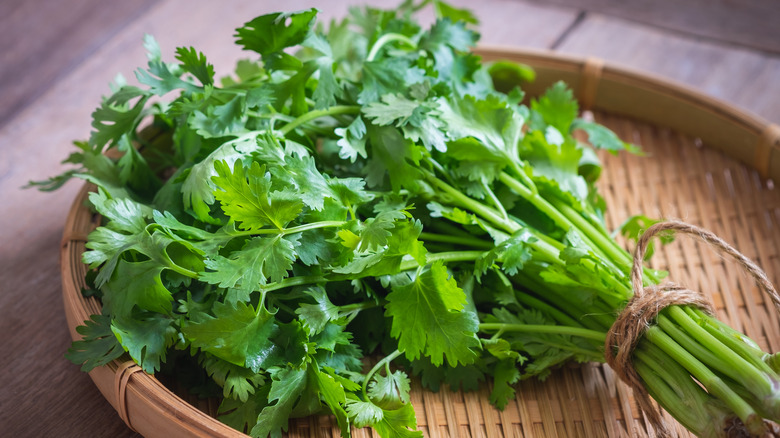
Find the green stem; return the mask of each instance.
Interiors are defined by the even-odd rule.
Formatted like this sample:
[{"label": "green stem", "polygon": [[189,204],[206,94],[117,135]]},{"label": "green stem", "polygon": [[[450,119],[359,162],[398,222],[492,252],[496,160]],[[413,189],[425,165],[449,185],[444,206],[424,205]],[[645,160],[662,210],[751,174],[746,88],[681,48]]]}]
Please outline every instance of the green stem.
[{"label": "green stem", "polygon": [[493,244],[484,240],[475,238],[440,234],[425,232],[421,232],[419,238],[425,241],[448,243],[457,244],[470,247],[488,250],[495,248]]},{"label": "green stem", "polygon": [[429,175],[427,180],[448,196],[459,205],[469,210],[482,217],[509,234],[513,234],[521,229],[522,226],[514,222],[504,219],[498,211],[472,199],[435,176]]},{"label": "green stem", "polygon": [[767,354],[755,345],[753,341],[748,338],[727,325],[721,321],[705,313],[701,309],[687,305],[684,309],[694,320],[733,351],[748,361],[756,368],[770,376],[777,379],[777,374],[762,358]]},{"label": "green stem", "polygon": [[505,221],[509,221],[509,216],[502,203],[498,199],[495,194],[490,188],[486,182],[482,180],[483,189],[487,192],[488,198],[497,210],[498,210]]},{"label": "green stem", "polygon": [[[484,255],[484,251],[454,251],[450,252],[444,252],[429,254],[427,256],[427,262],[428,264],[440,261],[444,263],[466,261],[473,261]],[[420,266],[416,260],[405,260],[401,262],[400,269],[402,271],[416,269]]]},{"label": "green stem", "polygon": [[323,276],[313,275],[311,276],[303,276],[289,277],[277,282],[261,287],[261,292],[265,293],[290,287],[321,283],[334,280]]},{"label": "green stem", "polygon": [[757,412],[719,377],[665,333],[659,326],[651,326],[645,333],[645,338],[665,352],[676,362],[682,366],[705,387],[707,391],[720,399],[749,427],[757,416]]},{"label": "green stem", "polygon": [[391,42],[395,41],[399,41],[407,44],[412,47],[416,47],[416,43],[409,38],[404,35],[395,33],[388,33],[383,35],[375,42],[367,56],[366,62],[370,62],[374,60],[383,46]]},{"label": "green stem", "polygon": [[482,323],[478,325],[480,331],[501,331],[508,332],[512,331],[517,332],[533,333],[552,334],[576,336],[601,342],[603,344],[607,338],[604,332],[577,327],[551,325],[511,324],[505,323]]},{"label": "green stem", "polygon": [[538,190],[534,183],[518,163],[513,160],[508,160],[510,163],[512,168],[517,176],[520,180],[528,189],[534,195],[538,194]]},{"label": "green stem", "polygon": [[744,359],[718,340],[696,322],[683,310],[678,306],[669,306],[665,310],[674,321],[693,338],[715,356],[725,363],[724,369],[720,371],[739,382],[746,382],[746,387],[761,397],[772,395],[772,382],[763,374]]},{"label": "green stem", "polygon": [[234,233],[237,236],[245,236],[258,235],[273,234],[282,236],[320,228],[337,227],[343,226],[346,223],[343,221],[318,221],[290,228],[280,229],[265,229],[245,231]]},{"label": "green stem", "polygon": [[333,106],[325,109],[315,110],[305,113],[281,128],[279,130],[284,136],[299,126],[321,117],[330,116],[341,114],[359,114],[361,107],[356,105],[348,105],[346,106]]}]

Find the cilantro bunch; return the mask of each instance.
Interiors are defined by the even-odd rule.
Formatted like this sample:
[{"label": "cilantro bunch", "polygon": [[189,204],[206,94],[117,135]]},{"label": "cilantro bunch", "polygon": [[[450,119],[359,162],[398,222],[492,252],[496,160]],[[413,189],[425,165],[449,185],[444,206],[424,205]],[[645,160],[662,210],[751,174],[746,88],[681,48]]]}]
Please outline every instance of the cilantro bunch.
[{"label": "cilantro bunch", "polygon": [[[631,256],[614,241],[603,224],[604,202],[594,187],[601,168],[592,148],[637,152],[607,128],[581,118],[570,89],[560,82],[529,103],[508,78],[529,76],[523,67],[502,62],[488,67],[470,51],[478,39],[472,14],[435,0],[437,21],[424,30],[411,15],[426,4],[407,1],[394,11],[361,8],[325,29],[316,24],[316,10],[263,15],[237,29],[237,43],[257,58],[239,62],[234,75],[217,82],[206,56],[192,48],[178,48],[175,63],[164,62],[155,39],[147,36],[148,68],[136,71],[139,87],[119,82],[93,115],[93,134],[66,161],[77,167],[38,185],[50,191],[75,176],[97,185],[89,201],[104,223],[91,233],[83,259],[90,267],[90,291],[102,300],[103,312],[86,321],[67,356],[88,370],[127,354],[149,373],[170,373],[199,393],[221,395],[220,420],[255,437],[280,436],[291,418],[325,412],[334,415],[344,437],[352,427],[372,426],[382,437],[421,436],[409,401],[410,373],[419,376],[425,386],[472,389],[487,379],[493,382],[492,403],[503,409],[521,378],[546,378],[554,367],[568,361],[603,361],[605,334],[631,296]],[[728,425],[757,435],[769,429],[764,419],[780,420],[779,364],[747,338],[696,308],[673,306],[663,310],[634,353],[634,364],[650,394],[685,426],[701,436],[726,436]],[[622,228],[633,238],[649,219],[639,215]],[[663,273],[645,270],[645,283],[659,283]]]}]

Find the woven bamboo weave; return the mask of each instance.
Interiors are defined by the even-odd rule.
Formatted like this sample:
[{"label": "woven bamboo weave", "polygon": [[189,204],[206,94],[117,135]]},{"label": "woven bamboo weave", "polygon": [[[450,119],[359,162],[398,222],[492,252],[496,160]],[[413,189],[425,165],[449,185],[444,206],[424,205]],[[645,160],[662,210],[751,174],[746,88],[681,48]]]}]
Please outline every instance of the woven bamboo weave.
[{"label": "woven bamboo weave", "polygon": [[[651,217],[680,219],[713,231],[763,268],[775,284],[780,283],[780,193],[764,175],[778,175],[777,127],[670,83],[609,67],[598,60],[576,60],[545,54],[485,49],[485,59],[506,58],[524,61],[537,68],[539,90],[556,79],[566,79],[592,110],[594,119],[614,130],[620,137],[641,146],[645,155],[599,153],[605,167],[598,187],[608,206],[606,220],[611,229],[639,212]],[[426,391],[415,380],[411,396],[421,430],[429,437],[617,437],[656,436],[642,417],[629,390],[606,365],[597,364],[571,364],[555,371],[546,381],[528,380],[518,384],[517,397],[501,412],[489,404],[489,381],[476,392]],[[695,240],[682,238],[656,251],[649,266],[668,270],[673,281],[703,293],[714,303],[718,318],[756,340],[765,351],[780,351],[780,320],[771,303],[739,267]],[[207,416],[217,408],[214,401],[190,399],[191,405],[143,372],[126,372],[118,379],[116,369],[131,369],[116,362],[90,373],[99,389],[134,429],[147,436],[243,436]],[[69,326],[75,339],[75,328],[90,314],[99,312],[99,302],[80,296],[85,269],[80,261],[86,233],[96,226],[96,219],[83,205],[90,187],[83,188],[67,221],[62,250],[63,290]],[[325,416],[293,420],[287,435],[291,437],[339,437],[336,422]],[[667,100],[681,107],[667,112],[645,107],[628,114],[620,109],[627,97],[613,98],[621,88],[634,93],[634,104],[643,105],[642,96],[651,95],[650,101],[665,106]],[[674,433],[681,437],[692,436],[667,415]],[[379,437],[372,430],[353,430],[354,438]],[[697,120],[677,120],[686,113]]]}]

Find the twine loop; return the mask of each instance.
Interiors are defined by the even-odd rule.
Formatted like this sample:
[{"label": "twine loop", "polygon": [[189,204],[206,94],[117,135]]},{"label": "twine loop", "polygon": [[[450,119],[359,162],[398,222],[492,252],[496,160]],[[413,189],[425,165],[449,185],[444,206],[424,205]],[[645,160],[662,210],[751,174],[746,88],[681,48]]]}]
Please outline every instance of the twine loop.
[{"label": "twine loop", "polygon": [[700,308],[709,314],[713,314],[713,307],[702,294],[672,283],[655,286],[643,287],[643,262],[649,243],[657,234],[667,231],[689,234],[702,240],[721,252],[729,255],[737,261],[741,267],[753,277],[758,285],[763,288],[773,302],[776,308],[780,313],[780,297],[765,272],[752,261],[712,232],[681,221],[672,220],[655,224],[647,229],[638,240],[633,259],[631,278],[634,294],[607,333],[605,344],[605,358],[607,363],[621,379],[632,388],[638,405],[661,436],[669,436],[668,431],[659,411],[654,407],[631,361],[632,354],[644,333],[661,310],[672,305],[692,305]]}]

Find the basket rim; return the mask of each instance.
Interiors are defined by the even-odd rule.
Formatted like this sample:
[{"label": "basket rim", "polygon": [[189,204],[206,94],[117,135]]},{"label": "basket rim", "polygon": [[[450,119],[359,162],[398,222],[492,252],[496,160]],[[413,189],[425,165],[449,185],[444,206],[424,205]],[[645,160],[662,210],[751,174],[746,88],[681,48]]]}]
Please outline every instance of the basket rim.
[{"label": "basket rim", "polygon": [[[722,149],[730,156],[758,169],[762,176],[780,176],[780,165],[775,169],[769,165],[772,158],[778,159],[780,141],[777,126],[757,115],[670,79],[596,59],[559,53],[545,50],[520,48],[512,46],[485,46],[475,48],[474,53],[488,60],[507,59],[527,64],[544,73],[541,83],[547,83],[562,77],[575,80],[570,85],[578,99],[589,103],[583,109],[596,109],[614,112],[614,108],[605,100],[602,91],[610,84],[657,94],[664,100],[684,108],[702,111],[714,120],[727,123],[757,145],[750,158],[735,156],[739,151]],[[178,436],[185,432],[188,436],[240,438],[249,436],[222,423],[180,398],[152,375],[140,371],[128,375],[120,391],[115,383],[122,373],[123,362],[116,360],[89,372],[90,377],[106,399],[117,411],[130,428],[146,436]],[[94,185],[85,183],[74,200],[66,219],[60,253],[60,266],[62,277],[63,298],[69,331],[73,340],[82,338],[75,329],[93,313],[87,308],[89,299],[93,307],[98,301],[94,298],[85,298],[81,295],[78,274],[86,271],[81,259],[87,234],[94,226],[84,215],[92,216],[84,202]],[[621,116],[631,116],[642,121],[668,127],[665,119],[655,120],[643,114],[628,114],[617,112]],[[154,415],[140,413],[141,404],[152,405]]]}]

